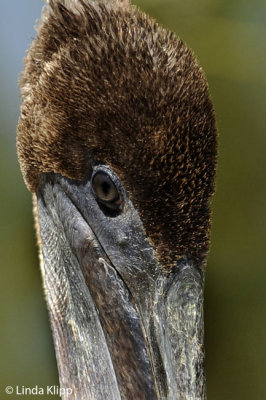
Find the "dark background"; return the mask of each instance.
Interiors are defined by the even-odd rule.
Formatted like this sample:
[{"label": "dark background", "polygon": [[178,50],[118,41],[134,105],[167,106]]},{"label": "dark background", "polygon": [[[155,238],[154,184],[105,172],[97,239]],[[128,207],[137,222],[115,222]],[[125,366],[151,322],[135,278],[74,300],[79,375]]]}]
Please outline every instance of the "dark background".
[{"label": "dark background", "polygon": [[[212,245],[208,261],[205,304],[206,314],[206,337],[208,396],[209,400],[262,400],[266,399],[266,225],[266,159],[265,155],[266,145],[265,115],[266,111],[265,89],[266,85],[266,51],[265,2],[261,0],[137,0],[136,4],[166,27],[176,32],[194,51],[207,75],[216,111],[220,137],[220,151],[216,194],[213,203]],[[40,278],[35,237],[31,213],[31,197],[24,186],[17,161],[15,144],[16,126],[19,113],[19,99],[17,82],[24,55],[35,34],[33,27],[41,12],[42,0],[0,0],[0,237],[0,346],[0,398],[13,400],[16,396],[6,396],[4,390],[7,385],[31,387],[58,384],[54,353]],[[58,398],[45,396],[45,400]]]}]

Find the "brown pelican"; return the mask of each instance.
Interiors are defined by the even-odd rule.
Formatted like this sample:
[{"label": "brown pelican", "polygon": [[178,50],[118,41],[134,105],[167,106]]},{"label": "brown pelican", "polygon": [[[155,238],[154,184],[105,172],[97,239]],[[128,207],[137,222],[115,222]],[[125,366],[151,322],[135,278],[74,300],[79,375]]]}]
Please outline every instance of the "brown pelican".
[{"label": "brown pelican", "polygon": [[181,40],[124,0],[50,0],[44,10],[42,20],[37,29],[37,35],[27,55],[21,81],[22,102],[17,141],[19,159],[26,184],[34,198],[34,213],[41,252],[41,271],[55,345],[61,388],[72,389],[72,395],[63,398],[80,400],[95,399],[174,399],[205,399],[203,328],[203,300],[204,266],[209,240],[210,218],[210,198],[213,192],[216,160],[216,131],[214,114],[205,77],[193,54]]}]

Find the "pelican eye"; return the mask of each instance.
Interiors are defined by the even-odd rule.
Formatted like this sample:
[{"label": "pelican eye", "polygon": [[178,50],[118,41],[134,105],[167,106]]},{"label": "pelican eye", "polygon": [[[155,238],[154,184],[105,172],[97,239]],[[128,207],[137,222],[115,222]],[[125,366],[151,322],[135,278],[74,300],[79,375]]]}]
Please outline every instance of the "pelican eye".
[{"label": "pelican eye", "polygon": [[109,175],[109,174],[103,171],[97,171],[92,178],[92,187],[97,201],[104,205],[108,208],[114,210],[118,210],[121,204],[121,200],[118,189],[113,181]]}]

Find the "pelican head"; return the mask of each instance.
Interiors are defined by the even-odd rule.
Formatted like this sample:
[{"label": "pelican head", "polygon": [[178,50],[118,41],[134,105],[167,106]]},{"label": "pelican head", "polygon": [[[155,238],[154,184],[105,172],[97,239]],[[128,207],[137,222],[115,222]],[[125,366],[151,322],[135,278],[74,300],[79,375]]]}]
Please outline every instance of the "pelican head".
[{"label": "pelican head", "polygon": [[61,387],[72,389],[72,395],[64,398],[79,400],[158,399],[203,400],[205,396],[203,329],[203,300],[204,268],[209,242],[210,218],[210,199],[214,189],[217,143],[214,112],[204,74],[193,54],[181,40],[131,5],[128,1],[50,0],[44,9],[42,20],[37,27],[37,35],[27,55],[21,81],[22,102],[17,141],[18,155],[24,179],[34,198],[34,212],[40,248],[41,270],[56,352]]}]

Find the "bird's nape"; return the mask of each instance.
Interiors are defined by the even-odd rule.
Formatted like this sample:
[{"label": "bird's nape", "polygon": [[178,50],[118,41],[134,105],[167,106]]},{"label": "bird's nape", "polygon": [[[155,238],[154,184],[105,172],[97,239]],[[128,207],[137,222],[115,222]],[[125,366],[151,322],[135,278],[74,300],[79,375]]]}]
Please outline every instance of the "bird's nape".
[{"label": "bird's nape", "polygon": [[49,0],[38,33],[27,55],[21,81],[22,102],[17,141],[18,153],[25,182],[34,195],[36,207],[35,216],[42,256],[41,268],[55,345],[61,386],[72,388],[72,399],[187,399],[204,400],[205,393],[203,334],[203,301],[204,265],[209,243],[210,217],[210,198],[214,189],[217,143],[214,113],[205,77],[194,56],[182,41],[125,1]]}]

